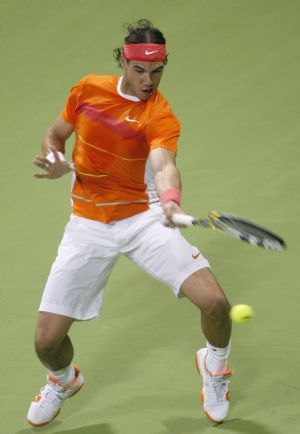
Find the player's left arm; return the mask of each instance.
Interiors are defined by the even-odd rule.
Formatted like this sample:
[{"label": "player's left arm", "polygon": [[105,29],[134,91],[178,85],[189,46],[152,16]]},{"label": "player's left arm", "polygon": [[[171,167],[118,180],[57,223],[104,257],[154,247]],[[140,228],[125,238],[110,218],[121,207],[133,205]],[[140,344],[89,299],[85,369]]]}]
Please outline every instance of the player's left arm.
[{"label": "player's left arm", "polygon": [[176,155],[175,153],[164,148],[159,147],[154,149],[150,152],[150,157],[152,168],[155,173],[155,188],[161,200],[161,204],[166,218],[165,224],[172,227],[176,226],[172,221],[172,214],[175,213],[184,213],[183,212],[180,206],[181,180],[180,173],[176,165]]}]

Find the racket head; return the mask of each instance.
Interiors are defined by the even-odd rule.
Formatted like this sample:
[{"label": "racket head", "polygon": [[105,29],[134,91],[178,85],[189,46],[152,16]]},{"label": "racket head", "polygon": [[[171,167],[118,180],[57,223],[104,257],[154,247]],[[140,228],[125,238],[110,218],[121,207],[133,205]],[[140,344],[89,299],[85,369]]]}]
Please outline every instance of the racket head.
[{"label": "racket head", "polygon": [[206,219],[199,220],[201,225],[212,229],[221,231],[250,244],[269,250],[280,251],[286,248],[287,246],[284,240],[278,235],[265,228],[250,221],[234,215],[226,213],[214,211],[211,211]]}]

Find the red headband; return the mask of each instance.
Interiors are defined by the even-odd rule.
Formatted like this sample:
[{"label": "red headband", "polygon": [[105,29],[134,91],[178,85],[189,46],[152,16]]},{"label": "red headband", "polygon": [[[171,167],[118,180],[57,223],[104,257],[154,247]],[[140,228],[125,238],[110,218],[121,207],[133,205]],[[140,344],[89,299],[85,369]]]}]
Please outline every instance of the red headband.
[{"label": "red headband", "polygon": [[166,44],[158,44],[144,43],[142,44],[125,44],[124,49],[124,55],[126,59],[130,60],[134,60],[147,62],[151,62],[166,61]]}]

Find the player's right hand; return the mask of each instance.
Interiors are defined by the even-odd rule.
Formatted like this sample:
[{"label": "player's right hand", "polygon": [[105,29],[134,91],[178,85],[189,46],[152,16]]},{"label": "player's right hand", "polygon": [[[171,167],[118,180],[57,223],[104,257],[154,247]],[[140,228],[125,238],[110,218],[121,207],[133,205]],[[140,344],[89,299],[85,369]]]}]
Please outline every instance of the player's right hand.
[{"label": "player's right hand", "polygon": [[74,163],[65,160],[61,160],[58,153],[55,149],[51,149],[54,157],[54,161],[52,162],[43,155],[37,155],[33,161],[34,165],[44,170],[44,173],[35,173],[33,176],[40,179],[46,178],[49,179],[56,179],[61,177],[75,169]]}]

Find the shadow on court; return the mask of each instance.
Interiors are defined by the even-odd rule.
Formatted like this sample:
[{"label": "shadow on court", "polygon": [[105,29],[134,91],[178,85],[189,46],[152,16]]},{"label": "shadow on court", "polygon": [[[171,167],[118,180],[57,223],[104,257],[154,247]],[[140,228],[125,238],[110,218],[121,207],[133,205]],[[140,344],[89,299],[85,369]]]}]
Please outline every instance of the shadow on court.
[{"label": "shadow on court", "polygon": [[[55,427],[55,422],[51,423],[51,427],[47,426],[39,428],[31,429],[31,428],[20,430],[15,434],[21,434],[40,433],[44,433],[48,432],[50,434],[106,434],[115,434],[115,431],[113,431],[109,424],[105,424],[89,425],[73,429],[69,429],[61,431],[52,431]],[[59,425],[59,423],[56,424]]]},{"label": "shadow on court", "polygon": [[242,434],[276,434],[273,430],[271,431],[266,427],[256,422],[239,419],[232,419],[227,420],[224,424],[216,425],[211,424],[208,420],[200,420],[196,418],[179,418],[162,422],[166,428],[169,433],[174,434],[182,434],[199,433],[203,429],[208,427],[208,423],[212,427],[217,426],[219,431],[227,432],[231,434],[235,433]]}]

